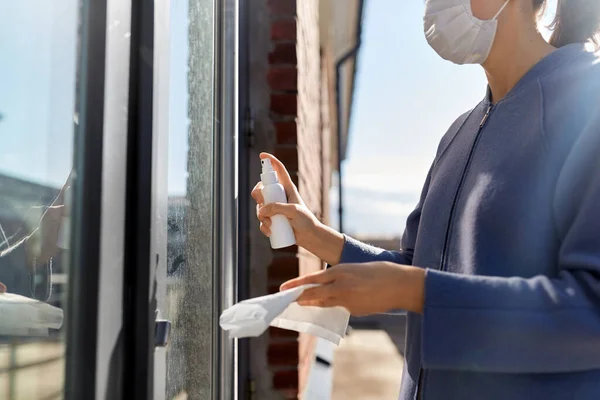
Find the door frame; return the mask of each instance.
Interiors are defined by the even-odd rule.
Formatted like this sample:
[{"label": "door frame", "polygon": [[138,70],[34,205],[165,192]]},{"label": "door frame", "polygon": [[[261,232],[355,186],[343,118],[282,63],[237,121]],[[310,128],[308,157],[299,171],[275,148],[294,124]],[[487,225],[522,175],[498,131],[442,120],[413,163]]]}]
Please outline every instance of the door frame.
[{"label": "door frame", "polygon": [[[121,0],[81,0],[78,96],[79,125],[76,130],[75,150],[76,182],[74,197],[71,257],[74,266],[69,282],[69,302],[65,394],[66,399],[96,398],[165,399],[166,354],[154,345],[156,311],[164,307],[166,281],[168,140],[169,59],[169,0],[145,1]],[[211,390],[213,399],[228,400],[237,398],[237,341],[228,338],[218,325],[220,313],[237,301],[238,244],[239,132],[238,64],[240,0],[213,0],[213,101],[214,105],[213,148],[213,189],[212,320]]]},{"label": "door frame", "polygon": [[82,0],[80,4],[77,32],[78,38],[77,53],[75,111],[77,118],[74,137],[74,168],[72,224],[69,258],[71,262],[68,285],[69,294],[66,323],[65,399],[95,398],[98,379],[97,357],[98,343],[100,339],[98,313],[100,307],[99,290],[99,279],[104,268],[101,257],[103,232],[101,216],[109,204],[105,201],[102,184],[107,173],[103,168],[105,157],[104,142],[115,138],[105,130],[105,83],[106,71],[104,61],[107,53],[106,26],[108,1]]},{"label": "door frame", "polygon": [[237,140],[239,115],[238,102],[238,32],[239,4],[237,0],[217,0],[215,4],[215,44],[215,108],[216,122],[215,136],[216,161],[214,170],[218,191],[215,198],[217,223],[215,234],[217,249],[213,267],[214,300],[213,305],[213,337],[213,361],[217,374],[213,374],[213,398],[222,400],[237,399],[237,366],[236,359],[237,341],[229,338],[227,332],[223,331],[217,322],[221,312],[237,303],[238,245],[238,199],[239,175],[238,171],[239,147]]}]

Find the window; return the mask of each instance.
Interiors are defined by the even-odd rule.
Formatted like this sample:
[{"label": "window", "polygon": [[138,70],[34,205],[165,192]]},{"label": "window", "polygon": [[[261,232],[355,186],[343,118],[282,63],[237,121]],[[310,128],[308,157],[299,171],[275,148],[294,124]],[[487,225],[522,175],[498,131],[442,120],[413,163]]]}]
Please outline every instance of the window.
[{"label": "window", "polygon": [[194,0],[175,0],[164,6],[170,8],[158,15],[170,15],[168,22],[159,19],[155,28],[155,133],[158,144],[155,157],[156,231],[166,233],[166,244],[156,244],[166,247],[166,266],[157,272],[158,292],[157,300],[160,317],[171,321],[172,332],[166,353],[158,352],[155,358],[158,372],[164,366],[165,386],[155,385],[156,393],[164,391],[168,400],[184,396],[193,399],[230,398],[231,383],[223,384],[221,377],[233,383],[233,342],[226,339],[223,344],[217,321],[223,305],[233,302],[234,284],[229,278],[234,275],[235,227],[234,189],[235,185],[234,105],[235,95],[233,86],[222,89],[220,85],[233,81],[234,58],[225,63],[223,54],[233,54],[234,32],[231,28],[228,36],[222,35],[223,30],[235,26],[234,13],[223,15],[223,9],[232,9],[232,1]]},{"label": "window", "polygon": [[[217,322],[221,310],[235,301],[235,143],[235,0],[177,0],[152,2],[73,0],[24,0],[0,4],[0,241],[0,281],[8,290],[0,296],[0,393],[2,399],[162,398],[179,399],[232,398],[234,377],[233,344],[219,330]],[[167,346],[155,339],[155,319],[171,321],[171,336]],[[28,309],[45,316],[40,322],[28,317]]]},{"label": "window", "polygon": [[[0,306],[3,316],[0,322],[0,399],[47,399],[62,398],[64,379],[65,333],[64,312],[68,301],[70,221],[74,134],[77,121],[75,110],[77,47],[79,7],[77,0],[65,0],[60,2],[25,0],[14,2],[3,2],[0,8],[0,71],[0,185],[0,280],[6,287],[7,293],[0,295]],[[36,321],[37,311],[43,317]]]}]

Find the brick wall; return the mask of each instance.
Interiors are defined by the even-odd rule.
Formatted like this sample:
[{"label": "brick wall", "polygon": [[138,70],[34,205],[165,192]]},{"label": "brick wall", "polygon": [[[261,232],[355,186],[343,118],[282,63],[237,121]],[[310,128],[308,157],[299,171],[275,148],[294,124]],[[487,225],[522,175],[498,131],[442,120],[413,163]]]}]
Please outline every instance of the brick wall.
[{"label": "brick wall", "polygon": [[[325,218],[330,174],[329,152],[330,132],[324,125],[323,100],[319,35],[319,0],[253,0],[250,42],[250,101],[255,123],[256,135],[251,153],[253,160],[262,151],[272,151],[287,167],[308,207],[321,219]],[[309,336],[271,328],[268,334],[251,341],[251,365],[255,399],[296,398],[304,386],[312,363],[315,340]],[[251,281],[251,296],[277,292],[281,283],[302,274],[318,270],[324,266],[321,261],[302,249],[295,248],[273,251],[268,246],[268,241],[258,232],[258,223],[253,223],[250,235]],[[259,168],[258,161],[249,168],[251,182],[258,180]]]},{"label": "brick wall", "polygon": [[[298,186],[301,195],[309,209],[319,218],[323,217],[323,199],[327,194],[323,184],[323,146],[321,124],[321,70],[319,24],[319,0],[302,0],[297,3],[297,33],[298,85],[298,107],[297,126],[299,173]],[[313,353],[316,342],[313,336],[302,334],[299,339],[299,385],[300,391],[304,388],[314,357]],[[305,274],[317,271],[323,268],[323,262],[302,248],[298,252],[300,273]]]}]

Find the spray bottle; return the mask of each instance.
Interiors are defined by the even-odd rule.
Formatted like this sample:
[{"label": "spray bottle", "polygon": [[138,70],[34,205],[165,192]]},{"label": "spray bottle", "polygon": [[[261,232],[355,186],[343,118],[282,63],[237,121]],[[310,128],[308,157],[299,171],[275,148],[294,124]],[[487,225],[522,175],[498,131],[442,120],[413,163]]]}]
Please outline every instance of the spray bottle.
[{"label": "spray bottle", "polygon": [[[264,204],[275,203],[287,203],[287,199],[284,188],[279,182],[277,174],[272,167],[271,160],[267,158],[261,160],[262,168],[261,180],[263,185],[262,192],[264,200]],[[270,240],[272,249],[278,249],[288,247],[296,244],[296,242],[293,230],[287,218],[282,215],[276,215],[271,218],[272,222]]]}]

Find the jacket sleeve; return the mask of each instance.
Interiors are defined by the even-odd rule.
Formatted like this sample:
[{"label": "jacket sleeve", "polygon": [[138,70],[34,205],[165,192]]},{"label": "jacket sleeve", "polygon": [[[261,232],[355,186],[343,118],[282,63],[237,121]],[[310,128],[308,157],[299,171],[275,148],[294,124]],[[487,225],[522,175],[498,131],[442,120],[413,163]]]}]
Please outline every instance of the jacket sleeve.
[{"label": "jacket sleeve", "polygon": [[402,237],[401,251],[390,251],[381,249],[364,243],[345,235],[345,242],[342,253],[340,262],[341,264],[354,263],[362,263],[384,261],[407,265],[411,265],[413,257],[414,250],[421,214],[422,206],[428,190],[431,176],[431,170],[430,170],[423,188],[418,205],[412,213],[408,217],[406,223],[406,227]]},{"label": "jacket sleeve", "polygon": [[600,368],[600,163],[597,156],[600,150],[600,130],[597,125],[595,131],[579,138],[563,166],[556,189],[554,208],[556,229],[561,242],[557,257],[559,272],[555,277],[539,276],[528,279],[461,275],[431,270],[427,271],[423,325],[423,364],[425,368],[507,373],[533,373],[574,372]]}]

